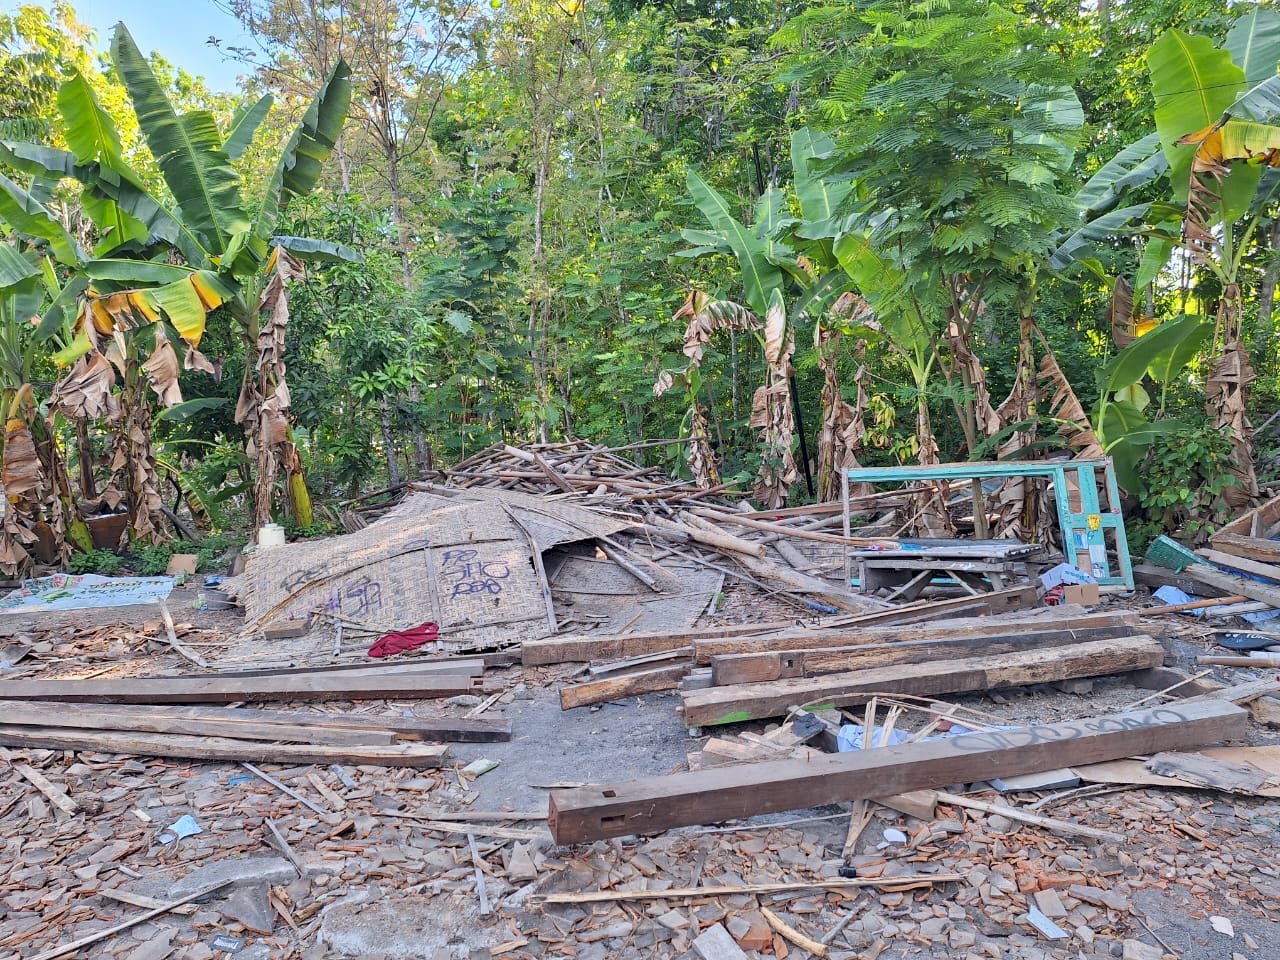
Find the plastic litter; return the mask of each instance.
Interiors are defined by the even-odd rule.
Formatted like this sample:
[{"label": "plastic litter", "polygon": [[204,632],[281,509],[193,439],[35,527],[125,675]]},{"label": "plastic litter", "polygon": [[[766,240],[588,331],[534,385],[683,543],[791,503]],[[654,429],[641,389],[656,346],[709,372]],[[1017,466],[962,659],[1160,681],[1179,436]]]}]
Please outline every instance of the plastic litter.
[{"label": "plastic litter", "polygon": [[203,829],[191,814],[186,814],[169,826],[162,830],[157,839],[160,844],[168,844],[187,837],[203,833]]},{"label": "plastic litter", "polygon": [[1033,903],[1028,910],[1027,921],[1049,939],[1065,939],[1070,935],[1041,911]]}]

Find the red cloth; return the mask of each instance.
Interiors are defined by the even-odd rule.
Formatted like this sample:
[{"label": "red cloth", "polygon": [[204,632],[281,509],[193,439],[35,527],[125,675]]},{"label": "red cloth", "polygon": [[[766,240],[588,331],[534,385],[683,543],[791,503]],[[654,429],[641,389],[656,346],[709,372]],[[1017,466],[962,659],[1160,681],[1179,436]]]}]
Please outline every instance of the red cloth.
[{"label": "red cloth", "polygon": [[372,645],[368,651],[368,656],[376,658],[385,658],[409,651],[436,640],[439,634],[439,625],[431,621],[406,630],[391,632],[383,636]]}]

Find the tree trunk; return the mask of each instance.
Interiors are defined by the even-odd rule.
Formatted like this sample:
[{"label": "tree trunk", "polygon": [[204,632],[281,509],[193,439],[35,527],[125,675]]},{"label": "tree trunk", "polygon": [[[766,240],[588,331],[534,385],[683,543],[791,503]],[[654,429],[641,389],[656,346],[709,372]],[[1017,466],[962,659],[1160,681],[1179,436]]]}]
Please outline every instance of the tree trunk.
[{"label": "tree trunk", "polygon": [[[388,140],[384,146],[391,197],[391,217],[397,236],[403,283],[406,294],[413,286],[412,266],[409,251],[409,239],[401,210],[403,200],[400,177],[398,143]],[[420,477],[432,469],[432,458],[424,427],[417,408],[421,398],[420,385],[415,381],[410,383],[408,390],[408,398],[415,411],[410,418],[410,430],[413,444],[416,472]],[[411,330],[405,330],[406,337],[412,335]]]},{"label": "tree trunk", "polygon": [[421,391],[419,385],[415,382],[411,382],[408,389],[408,397],[413,409],[411,419],[414,453],[416,472],[419,477],[423,476],[433,469],[433,456],[422,423],[421,414],[419,407],[421,400]]},{"label": "tree trunk", "polygon": [[394,434],[391,418],[389,398],[384,394],[379,399],[380,422],[384,448],[384,453],[387,464],[389,486],[396,487],[401,483],[401,478]]},{"label": "tree trunk", "polygon": [[1258,341],[1265,347],[1274,341],[1274,332],[1272,328],[1272,319],[1277,282],[1280,277],[1280,258],[1275,257],[1280,250],[1280,216],[1271,222],[1268,234],[1268,244],[1267,248],[1273,259],[1269,260],[1263,273],[1259,289],[1258,326]]},{"label": "tree trunk", "polygon": [[1217,327],[1222,337],[1222,347],[1205,382],[1207,411],[1214,425],[1230,439],[1234,454],[1228,468],[1237,481],[1236,485],[1226,490],[1222,497],[1233,507],[1238,508],[1259,495],[1253,455],[1253,430],[1247,414],[1248,389],[1256,377],[1247,351],[1240,339],[1241,293],[1238,283],[1230,283],[1223,289],[1219,302]]},{"label": "tree trunk", "polygon": [[94,473],[94,457],[92,441],[89,431],[88,424],[84,419],[76,419],[76,426],[77,454],[78,452],[81,496],[86,503],[92,503],[98,499],[98,495]]},{"label": "tree trunk", "polygon": [[152,419],[147,387],[139,372],[137,363],[131,360],[127,363],[121,399],[122,415],[119,425],[120,443],[117,449],[117,459],[112,468],[118,473],[123,470],[130,520],[130,538],[135,541],[159,543],[170,538],[165,528],[167,524],[152,443]]},{"label": "tree trunk", "polygon": [[545,347],[546,314],[549,308],[546,291],[542,288],[544,259],[544,217],[546,184],[548,175],[551,132],[549,127],[544,135],[542,152],[535,175],[535,199],[533,229],[533,247],[531,260],[532,286],[530,301],[528,332],[531,366],[536,394],[543,409],[539,411],[539,440],[544,444],[549,442],[548,427],[545,415],[545,406],[550,394]]}]

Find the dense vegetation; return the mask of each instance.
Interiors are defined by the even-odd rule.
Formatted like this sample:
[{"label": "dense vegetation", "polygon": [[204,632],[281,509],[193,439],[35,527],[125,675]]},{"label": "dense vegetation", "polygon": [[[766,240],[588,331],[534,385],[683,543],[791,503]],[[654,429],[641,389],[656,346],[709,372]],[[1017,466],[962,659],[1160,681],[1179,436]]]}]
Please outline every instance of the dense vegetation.
[{"label": "dense vegetation", "polygon": [[1142,538],[1166,529],[1190,534],[1242,504],[1280,471],[1272,414],[1280,388],[1273,303],[1280,264],[1280,11],[1197,0],[1077,3],[868,0],[849,2],[491,0],[226,0],[255,43],[223,50],[244,65],[242,89],[226,95],[136,47],[122,26],[101,58],[69,6],[23,7],[0,21],[0,371],[5,423],[3,569],[22,570],[40,542],[88,550],[83,518],[96,510],[128,509],[128,537],[138,544],[279,518],[305,529],[332,523],[336,502],[425,472],[501,440],[689,438],[637,452],[703,484],[738,484],[767,506],[832,494],[843,466],[1077,454],[1114,456]]}]

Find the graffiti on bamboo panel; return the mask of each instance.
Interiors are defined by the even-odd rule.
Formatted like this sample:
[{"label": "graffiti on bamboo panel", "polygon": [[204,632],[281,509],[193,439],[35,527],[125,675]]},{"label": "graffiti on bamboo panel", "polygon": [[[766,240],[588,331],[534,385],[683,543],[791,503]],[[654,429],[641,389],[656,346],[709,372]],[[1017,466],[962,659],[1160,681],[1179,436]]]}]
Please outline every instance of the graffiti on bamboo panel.
[{"label": "graffiti on bamboo panel", "polygon": [[1114,715],[1059,724],[1035,724],[1022,727],[963,733],[948,738],[948,742],[962,750],[985,751],[1045,745],[1087,736],[1126,733],[1142,729],[1183,722],[1187,717],[1172,708],[1160,708],[1139,713]]},{"label": "graffiti on bamboo panel", "polygon": [[441,571],[442,578],[450,588],[450,598],[479,594],[500,595],[503,590],[503,581],[510,577],[510,567],[505,559],[482,560],[475,549],[452,549],[444,551],[442,556]]},{"label": "graffiti on bamboo panel", "polygon": [[362,615],[376,614],[382,610],[382,584],[366,575],[344,585],[338,607],[345,615],[358,617]]}]

